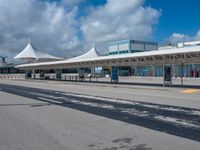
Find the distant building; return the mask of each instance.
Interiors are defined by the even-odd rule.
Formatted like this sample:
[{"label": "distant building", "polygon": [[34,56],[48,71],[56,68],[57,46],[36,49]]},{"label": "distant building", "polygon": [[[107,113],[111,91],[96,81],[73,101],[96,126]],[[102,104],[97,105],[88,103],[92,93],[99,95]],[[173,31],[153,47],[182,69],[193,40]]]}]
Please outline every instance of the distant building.
[{"label": "distant building", "polygon": [[200,45],[200,41],[190,41],[188,42],[179,43],[175,46],[177,46],[177,48],[185,47],[196,46]]},{"label": "distant building", "polygon": [[185,42],[174,44],[170,44],[158,47],[158,50],[163,50],[164,48],[164,50],[168,49],[177,48],[190,47],[195,46],[199,46],[200,45],[200,41],[187,41],[189,42]]},{"label": "distant building", "polygon": [[13,64],[7,64],[3,65],[0,65],[0,74],[13,74],[20,73],[24,73],[24,71],[22,70],[16,69]]},{"label": "distant building", "polygon": [[157,50],[158,48],[158,44],[155,42],[138,41],[136,40],[122,40],[120,41],[111,42],[108,44],[109,50],[109,55],[125,54],[130,53],[141,52],[146,51]]}]

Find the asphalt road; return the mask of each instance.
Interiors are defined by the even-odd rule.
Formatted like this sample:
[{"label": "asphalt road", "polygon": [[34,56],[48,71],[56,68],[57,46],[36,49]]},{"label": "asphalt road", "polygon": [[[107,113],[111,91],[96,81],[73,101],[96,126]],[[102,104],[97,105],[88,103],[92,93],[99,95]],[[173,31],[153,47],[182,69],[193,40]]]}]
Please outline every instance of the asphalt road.
[{"label": "asphalt road", "polygon": [[[178,89],[165,89],[143,88],[130,90],[125,87],[108,87],[84,85],[74,85],[73,83],[63,84],[65,83],[41,82],[7,81],[0,82],[0,149],[53,149],[81,149],[105,149],[103,150],[124,149],[148,150],[155,149],[184,149],[200,149],[200,109],[193,107],[198,101],[199,92],[189,96],[180,93]],[[140,93],[141,98],[137,100],[128,96],[119,96],[129,92],[132,95]],[[187,101],[191,101],[190,107],[186,107],[187,103],[184,103],[187,97],[192,97]],[[161,102],[167,98],[175,102],[170,105],[166,102]],[[156,103],[149,102],[148,96],[157,99]],[[113,88],[119,92],[114,97],[112,91]],[[57,84],[62,85],[62,89],[57,88]],[[103,94],[102,89],[108,91]],[[163,98],[159,102],[159,96]],[[96,94],[100,92],[101,96]],[[181,101],[181,96],[184,99]],[[80,90],[83,92],[78,92]]]}]

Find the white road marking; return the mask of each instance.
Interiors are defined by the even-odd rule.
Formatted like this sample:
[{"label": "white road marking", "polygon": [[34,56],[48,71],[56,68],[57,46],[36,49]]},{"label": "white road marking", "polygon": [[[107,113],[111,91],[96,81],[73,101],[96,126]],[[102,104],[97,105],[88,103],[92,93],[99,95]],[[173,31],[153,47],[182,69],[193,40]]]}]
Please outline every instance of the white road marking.
[{"label": "white road marking", "polygon": [[165,122],[169,122],[174,123],[178,125],[182,125],[188,127],[190,127],[199,128],[200,126],[194,124],[186,121],[186,120],[179,119],[170,117],[160,116],[156,116],[153,118],[164,121]]},{"label": "white road marking", "polygon": [[42,97],[38,97],[39,99],[51,102],[59,104],[62,104],[62,102],[56,101]]},{"label": "white road marking", "polygon": [[133,102],[132,102],[124,100],[122,101],[123,100],[119,100],[111,98],[104,98],[96,96],[84,95],[79,94],[65,93],[61,93],[67,96],[73,96],[81,98],[84,98],[93,99],[105,101],[114,102],[125,104],[132,104],[132,105],[137,103]]}]

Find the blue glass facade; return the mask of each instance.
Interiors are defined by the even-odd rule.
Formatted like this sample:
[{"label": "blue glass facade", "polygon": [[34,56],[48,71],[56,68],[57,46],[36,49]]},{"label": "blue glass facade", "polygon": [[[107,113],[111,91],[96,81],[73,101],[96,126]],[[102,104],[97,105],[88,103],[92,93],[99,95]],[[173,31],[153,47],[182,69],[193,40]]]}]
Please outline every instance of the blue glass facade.
[{"label": "blue glass facade", "polygon": [[[146,66],[142,66],[140,67],[136,67],[135,70],[135,74],[133,75],[140,76],[149,76],[162,77],[163,75],[163,66],[156,66],[152,67]],[[189,64],[184,64],[183,69],[183,76],[186,77],[199,77],[200,75],[200,64],[193,64],[195,65]],[[172,71],[173,77],[180,77],[181,75],[181,65],[173,65],[172,67]]]}]

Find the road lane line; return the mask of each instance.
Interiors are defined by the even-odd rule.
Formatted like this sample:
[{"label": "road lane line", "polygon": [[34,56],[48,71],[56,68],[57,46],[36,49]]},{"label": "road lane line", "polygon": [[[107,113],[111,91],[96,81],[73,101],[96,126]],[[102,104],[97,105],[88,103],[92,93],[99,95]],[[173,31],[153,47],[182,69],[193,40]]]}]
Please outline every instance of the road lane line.
[{"label": "road lane line", "polygon": [[62,104],[62,102],[49,99],[42,97],[38,97],[39,99],[44,100],[50,102],[57,103],[58,104]]},{"label": "road lane line", "polygon": [[186,90],[181,90],[180,93],[190,94],[200,92],[200,90],[198,89],[184,89]]}]

